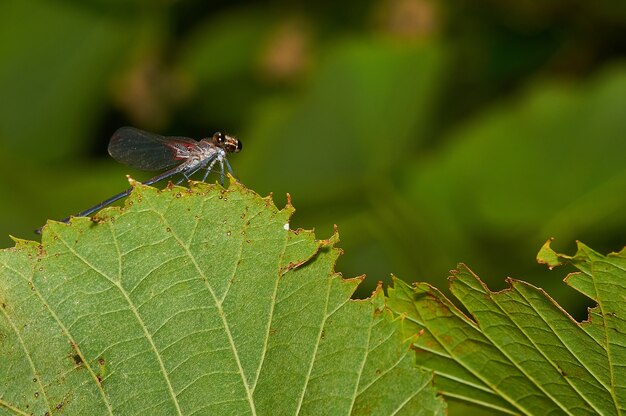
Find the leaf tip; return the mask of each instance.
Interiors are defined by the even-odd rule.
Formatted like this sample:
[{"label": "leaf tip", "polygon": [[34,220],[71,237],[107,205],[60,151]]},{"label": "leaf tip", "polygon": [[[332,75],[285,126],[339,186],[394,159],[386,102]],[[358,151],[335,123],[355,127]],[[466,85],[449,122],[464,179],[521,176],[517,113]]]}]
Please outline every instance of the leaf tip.
[{"label": "leaf tip", "polygon": [[227,187],[229,190],[234,189],[247,191],[248,189],[236,178],[229,173],[227,173],[228,181],[228,187]]},{"label": "leaf tip", "polygon": [[457,263],[457,264],[456,268],[449,271],[449,274],[448,281],[451,282],[459,278],[459,276],[463,274],[463,272],[469,272],[473,274],[466,264],[462,263]]},{"label": "leaf tip", "polygon": [[[321,246],[324,246],[333,247],[341,251],[341,255],[344,251],[338,248],[334,247],[340,240],[339,235],[338,228],[336,224],[334,224],[334,228],[333,233],[329,238],[317,240]],[[314,228],[310,231],[314,233]]]},{"label": "leaf tip", "polygon": [[536,260],[539,264],[543,264],[547,265],[550,270],[558,266],[562,265],[559,254],[558,254],[551,248],[551,244],[554,240],[554,238],[549,238],[543,245],[536,256]]},{"label": "leaf tip", "polygon": [[22,249],[30,249],[34,248],[39,250],[41,248],[41,244],[35,241],[23,239],[16,237],[12,235],[9,235],[9,237],[15,244],[15,249],[21,250]]},{"label": "leaf tip", "polygon": [[[292,205],[291,196],[288,192],[286,195],[287,199],[287,202],[285,206],[281,211],[285,211],[288,215],[289,219],[289,221],[296,210],[294,206]],[[289,222],[288,222],[284,225],[285,230],[289,230]]]},{"label": "leaf tip", "polygon": [[131,177],[131,175],[126,175],[127,180],[131,187],[135,187],[141,184],[141,182],[136,180]]}]

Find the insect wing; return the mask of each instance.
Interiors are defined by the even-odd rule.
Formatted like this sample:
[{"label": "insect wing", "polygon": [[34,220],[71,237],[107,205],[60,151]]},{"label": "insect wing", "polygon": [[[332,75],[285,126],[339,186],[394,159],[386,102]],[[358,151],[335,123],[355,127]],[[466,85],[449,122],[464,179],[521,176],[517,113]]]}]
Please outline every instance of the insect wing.
[{"label": "insect wing", "polygon": [[110,140],[108,148],[109,154],[118,161],[134,168],[147,171],[160,170],[179,164],[187,158],[190,150],[196,148],[198,142],[192,139],[181,137],[167,137],[147,132],[131,127],[122,127],[113,134]]}]

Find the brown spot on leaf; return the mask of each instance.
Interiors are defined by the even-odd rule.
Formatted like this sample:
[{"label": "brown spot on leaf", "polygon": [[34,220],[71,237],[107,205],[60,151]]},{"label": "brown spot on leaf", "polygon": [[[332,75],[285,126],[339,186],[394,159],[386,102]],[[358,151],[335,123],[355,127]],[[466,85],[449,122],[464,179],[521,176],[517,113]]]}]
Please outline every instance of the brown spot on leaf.
[{"label": "brown spot on leaf", "polygon": [[74,354],[72,357],[74,361],[76,366],[81,366],[83,363],[83,361],[79,354]]}]

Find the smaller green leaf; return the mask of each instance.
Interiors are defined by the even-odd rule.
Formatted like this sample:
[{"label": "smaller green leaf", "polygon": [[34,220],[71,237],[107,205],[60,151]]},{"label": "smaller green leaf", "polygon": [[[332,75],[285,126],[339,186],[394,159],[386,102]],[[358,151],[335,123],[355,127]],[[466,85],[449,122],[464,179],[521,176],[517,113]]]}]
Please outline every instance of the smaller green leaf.
[{"label": "smaller green leaf", "polygon": [[598,307],[590,311],[590,320],[579,324],[542,290],[524,282],[508,278],[509,289],[494,293],[465,266],[460,264],[450,279],[451,291],[471,314],[471,318],[466,316],[435,288],[425,283],[411,287],[396,279],[394,288],[389,290],[388,306],[406,319],[405,336],[419,334],[414,343],[418,367],[436,371],[435,383],[444,395],[507,413],[542,414],[622,414],[626,409],[626,294],[626,252],[602,256],[579,243],[579,250],[574,257],[557,254],[547,244],[540,250],[539,260],[553,267],[561,263],[569,262],[581,271],[566,278],[567,283],[598,302]]}]

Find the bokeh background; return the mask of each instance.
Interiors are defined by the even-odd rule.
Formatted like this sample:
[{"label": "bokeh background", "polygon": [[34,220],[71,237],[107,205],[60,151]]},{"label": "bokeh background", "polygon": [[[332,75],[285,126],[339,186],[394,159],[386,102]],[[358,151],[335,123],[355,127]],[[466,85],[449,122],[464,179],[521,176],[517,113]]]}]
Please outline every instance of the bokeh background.
[{"label": "bokeh background", "polygon": [[109,137],[119,126],[130,125],[163,134],[204,137],[219,129],[237,135],[244,143],[243,152],[229,158],[241,182],[263,195],[273,192],[277,205],[283,207],[288,191],[297,210],[291,227],[315,228],[319,238],[327,238],[337,223],[345,253],[336,267],[347,277],[368,274],[359,296],[369,295],[378,280],[389,281],[390,272],[407,281],[428,281],[445,290],[448,271],[464,261],[494,289],[502,289],[507,276],[523,279],[544,288],[578,317],[585,317],[586,300],[561,283],[564,270],[549,272],[534,262],[535,254],[548,238],[555,237],[555,249],[572,253],[577,239],[602,252],[619,251],[626,243],[626,9],[625,1],[558,0],[541,2],[513,0],[493,1],[380,0],[296,2],[203,1],[197,0],[2,0],[0,6],[0,238],[3,247],[13,246],[8,235],[37,240],[32,231],[48,218],[59,219],[86,208],[127,187],[125,173],[144,180],[153,175],[135,171],[112,160],[105,151]]}]

